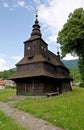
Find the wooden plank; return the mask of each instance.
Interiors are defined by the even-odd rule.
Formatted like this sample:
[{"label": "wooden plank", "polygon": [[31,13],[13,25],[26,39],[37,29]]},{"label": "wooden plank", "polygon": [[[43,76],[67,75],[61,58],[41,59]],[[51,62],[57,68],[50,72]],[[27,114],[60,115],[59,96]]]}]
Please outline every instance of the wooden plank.
[{"label": "wooden plank", "polygon": [[47,93],[47,97],[59,95],[59,92],[53,92],[51,93]]}]

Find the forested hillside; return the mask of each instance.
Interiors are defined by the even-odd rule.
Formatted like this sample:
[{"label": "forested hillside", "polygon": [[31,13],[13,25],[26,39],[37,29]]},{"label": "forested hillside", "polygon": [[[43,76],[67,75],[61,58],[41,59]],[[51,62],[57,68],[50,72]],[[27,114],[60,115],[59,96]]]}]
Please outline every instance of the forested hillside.
[{"label": "forested hillside", "polygon": [[73,76],[74,82],[73,80],[74,83],[81,82],[82,82],[80,73],[78,67],[78,60],[62,60],[62,61],[67,68],[69,68],[71,76],[72,78]]},{"label": "forested hillside", "polygon": [[12,68],[14,69],[5,70],[1,72],[0,73],[0,78],[7,79],[13,74],[15,73],[16,69],[17,68]]},{"label": "forested hillside", "polygon": [[68,67],[70,69],[78,69],[78,60],[77,59],[75,60],[62,60],[62,61],[66,67]]}]

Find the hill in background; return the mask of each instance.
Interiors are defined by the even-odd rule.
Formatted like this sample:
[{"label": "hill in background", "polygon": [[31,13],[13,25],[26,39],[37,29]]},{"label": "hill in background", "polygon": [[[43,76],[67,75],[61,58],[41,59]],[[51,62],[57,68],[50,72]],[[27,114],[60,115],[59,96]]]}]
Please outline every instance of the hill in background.
[{"label": "hill in background", "polygon": [[65,64],[64,65],[70,69],[78,69],[78,59],[74,60],[63,60],[61,61]]},{"label": "hill in background", "polygon": [[16,69],[17,68],[13,68],[11,69],[2,71],[1,73],[0,71],[0,78],[3,79],[7,79],[15,73]]},{"label": "hill in background", "polygon": [[73,76],[74,82],[73,80],[73,84],[82,82],[81,75],[78,68],[78,60],[77,59],[75,60],[62,60],[62,61],[66,67],[70,70],[70,74],[72,78]]}]

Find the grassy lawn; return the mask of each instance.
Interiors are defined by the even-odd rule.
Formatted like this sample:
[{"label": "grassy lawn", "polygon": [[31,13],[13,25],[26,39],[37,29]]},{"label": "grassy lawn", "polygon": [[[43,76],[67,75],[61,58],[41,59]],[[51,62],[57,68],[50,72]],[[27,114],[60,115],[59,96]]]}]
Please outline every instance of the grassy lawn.
[{"label": "grassy lawn", "polygon": [[15,96],[16,94],[16,89],[9,89],[11,88],[8,89],[0,90],[0,101],[5,102],[9,101],[9,97],[11,96]]},{"label": "grassy lawn", "polygon": [[0,109],[0,130],[27,130],[23,128],[22,128],[15,123],[14,120],[9,117],[7,117]]},{"label": "grassy lawn", "polygon": [[36,116],[37,117],[42,118],[46,120],[47,120],[55,125],[59,126],[63,128],[65,129],[63,130],[84,130],[84,88],[74,87],[73,86],[73,91],[71,92],[69,92],[62,94],[59,96],[54,97],[50,98],[28,98],[20,102],[16,103],[15,107],[17,107],[17,108],[22,110],[26,112],[28,112]]}]

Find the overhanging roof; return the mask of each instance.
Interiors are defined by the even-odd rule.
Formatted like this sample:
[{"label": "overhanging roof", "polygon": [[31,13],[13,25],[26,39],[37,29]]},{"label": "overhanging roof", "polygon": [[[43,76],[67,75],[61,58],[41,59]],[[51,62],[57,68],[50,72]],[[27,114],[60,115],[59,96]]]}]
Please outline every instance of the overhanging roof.
[{"label": "overhanging roof", "polygon": [[69,78],[71,77],[60,74],[54,73],[50,73],[49,71],[41,69],[38,68],[38,70],[34,69],[33,71],[16,71],[15,74],[10,78],[13,80],[18,79],[29,78],[41,76],[49,77],[57,79],[71,79]]}]

